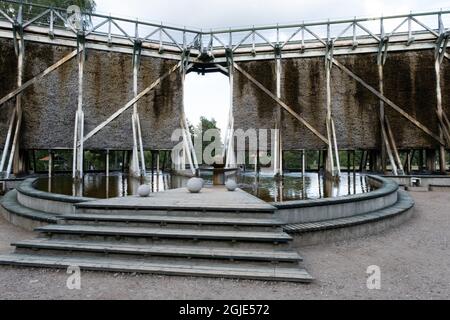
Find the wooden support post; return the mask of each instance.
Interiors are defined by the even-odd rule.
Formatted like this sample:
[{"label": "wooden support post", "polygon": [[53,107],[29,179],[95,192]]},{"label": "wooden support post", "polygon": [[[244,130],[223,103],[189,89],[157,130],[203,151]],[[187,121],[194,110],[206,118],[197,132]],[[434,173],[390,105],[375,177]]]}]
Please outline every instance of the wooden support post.
[{"label": "wooden support post", "polygon": [[366,156],[366,152],[363,150],[362,150],[360,165],[360,170],[361,174],[365,169],[366,171],[367,160]]},{"label": "wooden support post", "polygon": [[351,170],[350,157],[350,150],[347,150],[347,172],[350,177]]},{"label": "wooden support post", "polygon": [[[392,152],[398,165],[398,168],[397,168],[400,174],[404,174],[404,170],[400,157],[396,144],[395,140],[394,139],[393,134],[389,121],[387,117],[385,117],[385,126],[387,130],[388,139],[388,143],[390,143],[392,147]],[[395,164],[395,161],[391,162]]]},{"label": "wooden support post", "polygon": [[160,174],[160,153],[159,149],[156,153],[156,172],[159,177]]},{"label": "wooden support post", "polygon": [[419,157],[418,161],[419,171],[420,174],[423,170],[424,168],[424,152],[421,148],[421,150],[419,150]]},{"label": "wooden support post", "polygon": [[[275,128],[276,132],[275,139],[275,143],[274,170],[274,175],[279,176],[283,175],[283,170],[282,165],[283,161],[283,157],[282,134],[282,114],[280,108],[276,108],[275,121]],[[277,98],[281,100],[281,72],[282,74],[281,56],[276,56],[276,92]]]},{"label": "wooden support post", "polygon": [[234,68],[233,63],[229,60],[229,71],[228,71],[230,87],[230,107],[229,114],[228,125],[225,144],[224,154],[226,159],[226,168],[233,168],[237,166],[235,153],[234,148],[234,103],[233,98],[234,100]]},{"label": "wooden support post", "polygon": [[[450,136],[444,120],[444,114],[442,102],[441,74],[441,60],[440,55],[437,55],[435,63],[436,87],[437,109],[437,115],[439,123],[439,135],[442,140],[446,139],[450,145]],[[446,150],[445,146],[441,144],[439,148],[439,160],[440,166],[439,166],[441,174],[446,174],[447,172]]]},{"label": "wooden support post", "polygon": [[11,114],[9,127],[8,130],[7,136],[3,151],[2,156],[0,163],[0,173],[4,171],[4,167],[6,162],[7,157],[10,147],[11,137],[12,135],[15,122],[16,113],[16,109],[13,109]]},{"label": "wooden support post", "polygon": [[52,150],[49,150],[49,154],[48,171],[48,178],[51,179],[53,175],[53,154]]},{"label": "wooden support post", "polygon": [[106,150],[105,159],[106,176],[107,177],[109,177],[110,173],[110,164],[109,166],[110,160],[110,153],[109,149]]},{"label": "wooden support post", "polygon": [[78,53],[78,106],[76,115],[74,135],[73,160],[73,178],[77,181],[82,180],[84,175],[84,138],[84,121],[83,98],[83,82],[84,76],[85,50],[85,46],[84,39],[82,37],[80,44],[81,48]]},{"label": "wooden support post", "polygon": [[352,165],[353,175],[356,176],[356,150],[353,150],[352,153]]},{"label": "wooden support post", "polygon": [[431,172],[429,173],[434,173],[436,170],[436,151],[432,149],[428,149],[427,151],[426,149],[426,159],[427,171]]},{"label": "wooden support post", "polygon": [[165,171],[167,162],[168,155],[168,151],[163,151],[163,157],[164,155],[161,169],[162,171],[162,175]]},{"label": "wooden support post", "polygon": [[302,177],[304,178],[306,174],[306,151],[304,150],[302,150]]},{"label": "wooden support post", "polygon": [[302,199],[305,200],[306,200],[306,163],[307,163],[306,158],[306,150],[302,150]]},{"label": "wooden support post", "polygon": [[36,174],[38,172],[37,167],[36,151],[36,150],[33,149],[32,151],[33,157],[32,162],[33,160],[33,173]]},{"label": "wooden support post", "polygon": [[317,137],[328,145],[330,141],[324,136],[291,108],[275,95],[266,88],[259,82],[235,63],[234,64],[235,69],[237,70],[250,80],[250,81],[266,94],[274,100],[283,108],[299,121],[305,126]]},{"label": "wooden support post", "polygon": [[140,169],[139,159],[138,148],[138,137],[136,121],[135,116],[136,116],[134,112],[133,111],[132,118],[132,126],[133,142],[131,158],[130,167],[130,174],[135,177],[139,177],[143,175]]},{"label": "wooden support post", "polygon": [[446,146],[446,142],[428,128],[411,116],[401,108],[394,103],[368,84],[358,76],[351,71],[335,59],[333,59],[333,63],[339,68],[362,85],[372,93],[380,99],[384,101],[385,105],[387,105],[399,113],[418,128],[438,142],[442,145]]},{"label": "wooden support post", "polygon": [[341,172],[340,165],[340,160],[338,147],[335,126],[334,121],[332,117],[332,113],[331,70],[333,65],[332,61],[333,53],[333,49],[334,43],[330,39],[330,30],[328,25],[328,43],[325,57],[326,79],[326,105],[327,113],[326,118],[327,138],[329,142],[328,147],[328,160],[325,164],[325,172],[327,176],[334,178],[339,178]]},{"label": "wooden support post", "polygon": [[180,63],[179,63],[173,67],[158,79],[140,93],[123,107],[117,111],[105,121],[90,132],[83,138],[84,143],[94,136],[105,127],[110,123],[120,116],[120,115],[131,107],[155,88],[166,78],[172,74],[176,70],[180,67]]},{"label": "wooden support post", "polygon": [[327,138],[330,143],[328,146],[328,151],[327,160],[325,163],[325,175],[328,175],[334,178],[335,174],[334,168],[333,149],[333,138],[331,124],[332,120],[331,103],[331,65],[329,61],[328,53],[327,52],[326,61],[326,108],[327,112],[326,113],[326,120]]},{"label": "wooden support post", "polygon": [[321,160],[322,162],[321,157],[322,153],[319,149],[318,154],[318,170],[319,174],[321,170]]},{"label": "wooden support post", "polygon": [[[380,99],[380,112],[381,134],[381,170],[385,175],[387,171],[386,162],[386,154],[387,152],[391,153],[390,148],[386,140],[385,116],[385,110],[384,101]],[[379,82],[379,89],[381,94],[384,95],[384,72],[383,64],[379,62],[378,66]],[[390,154],[389,158],[392,164],[393,159],[392,154]]]},{"label": "wooden support post", "polygon": [[[145,176],[146,172],[145,163],[145,159],[143,147],[142,133],[141,129],[137,100],[133,106],[132,122],[133,136],[133,151],[132,174],[136,176]],[[133,53],[133,91],[134,97],[138,97],[138,79],[140,63],[140,43],[135,42],[135,49]]]},{"label": "wooden support post", "polygon": [[405,165],[404,166],[406,169],[406,173],[407,175],[411,175],[411,150],[408,150],[406,153]]},{"label": "wooden support post", "polygon": [[72,59],[76,56],[78,52],[79,51],[75,50],[45,70],[41,73],[29,80],[19,87],[10,93],[5,96],[1,99],[0,100],[0,108],[8,101],[21,93],[29,87],[43,79],[44,77],[60,67],[61,66]]},{"label": "wooden support post", "polygon": [[[16,105],[15,109],[16,119],[16,125],[11,149],[9,157],[8,165],[6,171],[5,178],[9,178],[12,170],[17,174],[20,170],[19,166],[20,158],[20,153],[19,155],[20,147],[20,135],[22,119],[22,94],[18,94],[16,97]],[[24,64],[24,49],[23,34],[18,41],[18,61],[17,70],[18,74],[17,79],[17,86],[18,88],[22,87]]]}]

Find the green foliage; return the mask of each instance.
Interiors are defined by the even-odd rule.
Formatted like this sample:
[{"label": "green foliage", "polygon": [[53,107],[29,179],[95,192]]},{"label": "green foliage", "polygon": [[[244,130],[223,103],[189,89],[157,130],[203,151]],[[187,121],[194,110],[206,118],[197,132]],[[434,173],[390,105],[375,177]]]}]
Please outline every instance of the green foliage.
[{"label": "green foliage", "polygon": [[[94,0],[31,0],[23,0],[22,2],[24,6],[23,7],[24,14],[38,14],[44,11],[45,9],[33,5],[39,5],[56,8],[65,9],[72,5],[78,6],[83,12],[87,13],[91,13],[95,12],[96,4]],[[15,3],[3,2],[3,0],[0,4],[0,8],[4,11],[11,13],[18,13],[19,4]]]},{"label": "green foliage", "polygon": [[[210,120],[204,117],[201,117],[199,122],[195,128],[192,124],[188,124],[190,132],[194,142],[195,144],[195,141],[199,141],[200,138],[204,137],[205,132],[209,130],[218,130],[219,136],[221,131],[217,126],[217,121],[213,118]],[[204,141],[202,138],[202,150],[204,151],[207,146],[214,142],[216,142],[213,137],[213,141]],[[220,136],[219,144],[223,147],[223,142]],[[215,157],[218,153],[216,149],[216,153],[211,156]]]},{"label": "green foliage", "polygon": [[[39,5],[61,9],[65,12],[61,12],[62,16],[67,16],[65,11],[69,6],[74,5],[78,6],[83,13],[90,14],[94,12],[96,7],[95,0],[23,0],[23,17],[24,21],[30,20],[46,10],[45,8],[39,7],[35,5]],[[0,9],[2,10],[10,16],[14,18],[16,17],[19,11],[19,4],[15,3],[5,2],[0,1]],[[91,25],[91,21],[89,17],[83,17],[83,22],[86,28]],[[59,26],[63,26],[63,22],[59,19],[55,17],[55,25]],[[38,20],[38,22],[49,23],[49,18],[48,17]]]}]

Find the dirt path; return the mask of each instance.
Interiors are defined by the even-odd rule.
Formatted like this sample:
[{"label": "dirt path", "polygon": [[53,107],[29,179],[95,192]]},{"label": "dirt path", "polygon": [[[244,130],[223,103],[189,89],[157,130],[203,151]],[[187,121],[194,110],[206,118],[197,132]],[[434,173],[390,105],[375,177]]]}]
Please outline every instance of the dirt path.
[{"label": "dirt path", "polygon": [[[82,289],[78,291],[71,291],[66,288],[67,276],[64,271],[0,267],[0,299],[7,299],[417,299],[450,299],[450,275],[448,271],[450,264],[449,239],[450,233],[450,193],[413,193],[416,203],[416,217],[400,227],[375,236],[334,244],[301,248],[300,253],[305,257],[307,270],[318,279],[313,285],[303,285],[287,283],[272,283],[248,281],[139,275],[128,275],[86,272],[82,273]],[[0,251],[3,253],[11,251],[9,244],[14,241],[35,237],[31,233],[20,230],[0,220]],[[366,288],[366,270],[369,265],[376,265],[381,268],[382,276],[381,290],[371,291]]]}]

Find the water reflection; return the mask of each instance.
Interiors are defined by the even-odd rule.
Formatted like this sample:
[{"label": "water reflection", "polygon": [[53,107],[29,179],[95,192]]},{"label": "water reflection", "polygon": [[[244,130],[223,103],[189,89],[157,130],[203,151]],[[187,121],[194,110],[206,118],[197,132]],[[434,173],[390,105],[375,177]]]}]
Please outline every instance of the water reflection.
[{"label": "water reflection", "polygon": [[[340,183],[325,179],[316,173],[309,173],[304,176],[295,173],[287,174],[282,178],[278,178],[250,173],[246,173],[235,177],[240,187],[247,192],[265,201],[272,202],[280,202],[337,197],[356,194],[366,193],[373,190],[366,177],[361,175],[343,174]],[[100,174],[87,174],[81,183],[73,183],[73,179],[69,176],[55,176],[51,178],[40,178],[35,185],[38,190],[66,195],[81,197],[98,198],[102,199],[107,198],[123,197],[137,194],[138,187],[143,184],[148,184],[152,187],[152,191],[156,192],[185,187],[189,178],[160,172],[140,179],[121,174],[112,175],[108,177]],[[212,185],[212,173],[206,173],[202,176],[207,184]]]},{"label": "water reflection", "polygon": [[316,173],[308,173],[304,175],[294,173],[285,175],[282,179],[277,179],[267,176],[261,176],[257,177],[253,174],[246,174],[239,177],[238,180],[242,189],[268,202],[283,202],[299,200],[305,200],[338,197],[369,192],[373,190],[368,181],[366,176],[349,174],[342,174],[340,182],[326,179]]}]

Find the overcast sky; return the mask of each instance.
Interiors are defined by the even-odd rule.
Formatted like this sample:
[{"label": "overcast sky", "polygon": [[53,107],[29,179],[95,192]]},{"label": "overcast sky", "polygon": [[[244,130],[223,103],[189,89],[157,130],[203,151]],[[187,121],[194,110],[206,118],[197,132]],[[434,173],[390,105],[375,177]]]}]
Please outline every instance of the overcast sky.
[{"label": "overcast sky", "polygon": [[[442,9],[450,9],[450,0],[338,0],[229,0],[225,1],[213,0],[153,0],[149,1],[135,0],[96,0],[98,12],[124,17],[142,20],[179,26],[194,27],[203,29],[285,23],[342,18],[348,18],[356,16],[376,16],[398,14],[421,11],[430,11]],[[185,106],[188,119],[193,123],[197,123],[200,116],[214,117],[223,129],[226,125],[229,107],[229,86],[228,79],[220,74],[211,74],[203,77],[198,75],[190,74],[187,79],[185,89]]]}]

